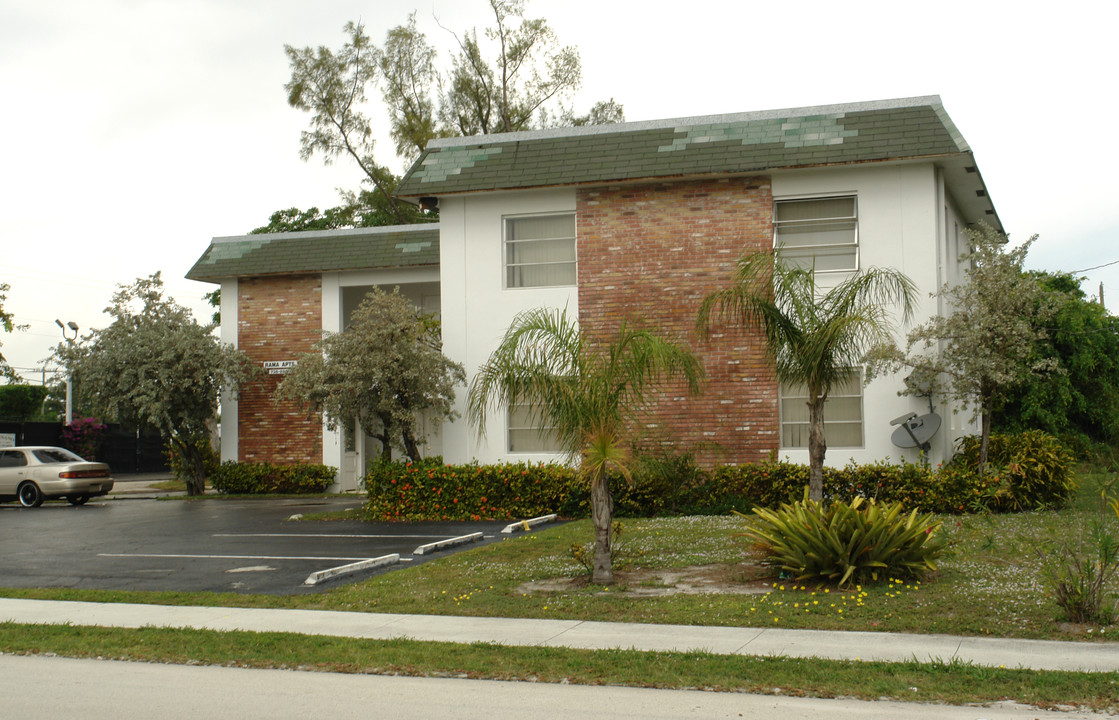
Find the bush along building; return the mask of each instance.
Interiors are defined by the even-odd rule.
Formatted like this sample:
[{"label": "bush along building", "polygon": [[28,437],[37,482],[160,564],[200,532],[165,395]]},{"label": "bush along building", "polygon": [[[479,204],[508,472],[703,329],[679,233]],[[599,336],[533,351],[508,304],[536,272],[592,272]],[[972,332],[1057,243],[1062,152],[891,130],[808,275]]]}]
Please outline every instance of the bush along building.
[{"label": "bush along building", "polygon": [[[434,140],[404,176],[399,198],[439,209],[439,224],[215,238],[186,277],[222,285],[222,337],[275,374],[223,402],[222,460],[326,463],[339,468],[339,488],[357,488],[363,463],[379,454],[379,444],[352,427],[333,431],[295,406],[278,405],[271,396],[285,365],[309,350],[323,331],[337,332],[370,287],[399,288],[420,310],[441,314],[444,353],[465,366],[469,378],[487,358],[518,311],[539,307],[567,308],[592,335],[606,335],[623,320],[640,320],[688,343],[703,360],[708,379],[703,395],[693,398],[667,387],[634,434],[682,448],[701,448],[723,462],[756,462],[772,453],[806,463],[808,419],[802,390],[777,383],[761,337],[736,328],[718,328],[706,338],[695,333],[696,312],[705,296],[728,285],[736,259],[747,253],[779,247],[784,261],[814,267],[819,285],[826,288],[862,267],[896,267],[918,287],[917,321],[947,310],[930,292],[963,278],[966,229],[980,222],[1002,229],[969,147],[935,96],[840,105]],[[893,419],[936,411],[943,424],[927,441],[934,464],[950,456],[955,438],[974,432],[967,415],[938,405],[938,397],[899,396],[904,377],[880,377],[864,387],[861,368],[852,368],[849,381],[831,392],[825,411],[829,464],[887,459],[917,460],[917,448],[899,448]],[[493,414],[484,435],[463,420],[425,427],[428,452],[451,462],[558,459],[554,446],[516,410]]]}]

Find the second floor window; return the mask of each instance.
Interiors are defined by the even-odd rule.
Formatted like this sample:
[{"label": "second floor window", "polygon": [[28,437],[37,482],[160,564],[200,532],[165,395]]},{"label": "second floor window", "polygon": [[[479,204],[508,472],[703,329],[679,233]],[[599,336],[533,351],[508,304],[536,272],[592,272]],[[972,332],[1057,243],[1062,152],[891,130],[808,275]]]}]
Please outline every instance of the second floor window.
[{"label": "second floor window", "polygon": [[515,288],[561,286],[576,285],[575,214],[559,214],[510,218],[505,219],[504,258],[505,288]]},{"label": "second floor window", "polygon": [[805,269],[814,268],[817,272],[858,270],[857,204],[854,196],[783,200],[775,201],[774,222],[775,244],[779,257],[786,265]]}]

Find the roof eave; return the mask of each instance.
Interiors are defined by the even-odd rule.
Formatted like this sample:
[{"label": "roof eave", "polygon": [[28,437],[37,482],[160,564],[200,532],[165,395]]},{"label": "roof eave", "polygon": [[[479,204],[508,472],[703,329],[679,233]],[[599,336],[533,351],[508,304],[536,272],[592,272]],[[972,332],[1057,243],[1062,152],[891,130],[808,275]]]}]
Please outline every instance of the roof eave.
[{"label": "roof eave", "polygon": [[330,267],[302,269],[288,271],[266,272],[251,274],[227,274],[199,275],[193,274],[193,269],[184,277],[194,281],[218,284],[226,280],[242,278],[275,277],[283,277],[303,275],[310,275],[333,272],[396,271],[401,270],[426,269],[439,268],[439,262],[418,264],[389,266],[385,265],[366,267],[357,267],[335,268]]},{"label": "roof eave", "polygon": [[[838,162],[809,163],[781,166],[764,166],[726,171],[705,172],[676,175],[658,175],[604,180],[600,179],[576,182],[519,186],[500,186],[470,190],[450,191],[439,193],[440,197],[466,196],[498,192],[521,192],[567,188],[611,186],[625,184],[643,184],[686,181],[714,177],[741,177],[804,170],[861,166],[875,164],[905,164],[920,162],[942,164],[953,158],[967,159],[973,164],[972,154],[968,152],[930,155],[920,155]],[[416,198],[427,195],[407,195]]]},{"label": "roof eave", "polygon": [[972,152],[971,151],[943,157],[937,164],[942,170],[946,190],[969,226],[974,226],[981,222],[985,222],[1000,233],[1006,233]]}]

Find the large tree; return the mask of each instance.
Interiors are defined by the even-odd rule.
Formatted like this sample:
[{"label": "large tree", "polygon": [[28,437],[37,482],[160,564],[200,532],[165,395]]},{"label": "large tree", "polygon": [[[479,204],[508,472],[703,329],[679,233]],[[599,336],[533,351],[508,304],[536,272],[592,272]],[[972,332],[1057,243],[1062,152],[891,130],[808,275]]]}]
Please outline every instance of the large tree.
[{"label": "large tree", "polygon": [[581,85],[581,61],[577,50],[570,46],[561,46],[545,19],[529,19],[524,16],[524,0],[488,0],[494,15],[494,26],[484,29],[484,36],[495,48],[493,59],[487,59],[475,28],[455,37],[460,47],[447,81],[448,88],[441,99],[439,115],[444,127],[459,135],[474,135],[530,129],[536,114],[550,103],[559,105]]},{"label": "large tree", "polygon": [[992,418],[1012,389],[1033,376],[1045,375],[1057,367],[1056,358],[1039,356],[1034,349],[1048,336],[1044,329],[1057,307],[1036,278],[1023,272],[1023,263],[1036,236],[1011,249],[1005,236],[984,223],[969,233],[971,248],[962,259],[970,265],[962,283],[943,286],[936,294],[952,312],[936,316],[909,332],[906,354],[889,347],[876,354],[871,371],[895,371],[909,367],[932,382],[932,389],[953,402],[972,406],[981,418],[981,437],[978,461],[981,474],[986,467]]},{"label": "large tree", "polygon": [[50,392],[50,388],[45,385],[30,385],[10,383],[0,386],[0,420],[14,422],[26,422],[37,421],[44,416],[43,410],[44,404]]},{"label": "large tree", "polygon": [[440,74],[435,64],[436,52],[416,25],[416,13],[412,12],[406,24],[392,29],[387,33],[380,61],[382,76],[382,95],[390,114],[390,133],[395,143],[396,155],[408,160],[414,159],[426,146],[430,140],[447,134],[447,130],[437,126],[434,90],[440,86]]},{"label": "large tree", "polygon": [[[418,224],[438,221],[438,211],[434,209],[422,210],[410,204],[397,204],[391,208],[380,192],[362,190],[357,193],[341,192],[342,204],[322,210],[316,207],[301,210],[295,207],[277,211],[270,216],[268,224],[252,229],[249,234],[258,234],[330,230],[334,229],[379,227],[400,224]],[[384,187],[394,193],[400,178],[385,176]]]},{"label": "large tree", "polygon": [[399,211],[398,204],[385,182],[391,173],[375,161],[374,153],[373,124],[363,110],[367,90],[377,79],[379,51],[373,44],[360,23],[349,22],[343,27],[349,38],[338,52],[322,46],[318,48],[285,46],[292,72],[291,79],[285,85],[290,106],[311,113],[311,128],[301,134],[301,156],[305,161],[318,152],[328,164],[341,155],[347,155],[359,166],[368,181],[395,216]]},{"label": "large tree", "polygon": [[[433,138],[515,131],[542,127],[620,122],[624,119],[622,107],[612,99],[596,103],[586,115],[577,116],[568,104],[583,78],[577,49],[560,45],[545,19],[525,18],[525,0],[489,0],[494,22],[489,28],[452,32],[459,48],[448,69],[439,70],[436,51],[418,27],[414,12],[405,24],[389,30],[382,47],[375,46],[360,23],[347,23],[344,30],[348,37],[340,49],[285,46],[292,74],[286,87],[289,104],[311,114],[311,127],[301,135],[301,155],[305,160],[319,153],[327,164],[344,155],[354,160],[365,175],[366,190],[344,196],[344,205],[327,211],[322,219],[350,227],[431,220],[393,197],[397,179],[374,154],[375,123],[365,111],[369,92],[379,86],[388,116],[388,130],[394,142],[396,155],[411,162]],[[301,213],[294,209],[272,216],[276,231],[286,231],[285,221],[300,218]]]},{"label": "large tree", "polygon": [[612,584],[611,529],[613,506],[608,473],[612,468],[628,478],[631,458],[624,443],[626,433],[652,391],[664,381],[681,378],[692,393],[698,392],[703,376],[702,364],[688,349],[656,333],[623,323],[609,342],[597,342],[584,334],[564,310],[536,309],[520,313],[472,382],[468,404],[469,417],[484,434],[488,409],[494,405],[507,410],[526,405],[537,426],[552,428],[563,448],[580,463],[580,473],[590,484],[595,543],[592,581],[599,584]]},{"label": "large tree", "polygon": [[79,377],[88,409],[103,418],[145,424],[158,430],[192,469],[187,484],[188,495],[204,493],[205,471],[199,440],[208,436],[210,426],[217,414],[219,397],[223,390],[234,390],[253,373],[252,364],[244,354],[221,344],[212,332],[213,325],[199,325],[189,311],[164,294],[159,272],[128,285],[120,285],[106,311],[114,320],[108,327],[88,334],[77,343],[63,343],[54,352],[70,372]]},{"label": "large tree", "polygon": [[[4,302],[8,299],[6,294],[10,289],[10,285],[6,283],[0,283],[0,329],[9,334],[17,329],[21,330],[26,329],[26,326],[17,326],[14,321],[14,316],[10,313],[4,310]],[[0,377],[6,378],[9,383],[19,383],[21,380],[18,374],[7,362],[2,353],[0,353]]]},{"label": "large tree", "polygon": [[1071,440],[1080,447],[1093,442],[1115,445],[1119,440],[1119,381],[1119,319],[1109,314],[1102,304],[1088,298],[1081,288],[1081,279],[1063,273],[1029,272],[1049,295],[1044,300],[1057,303],[1052,316],[1045,320],[1035,317],[1032,323],[1035,330],[1044,331],[1046,336],[1034,344],[1031,363],[1049,359],[1057,364],[1060,371],[1039,379],[1030,374],[1025,380],[1007,388],[1003,401],[991,421],[994,430],[1013,431],[1036,428]]},{"label": "large tree", "polygon": [[327,333],[318,344],[315,352],[302,355],[297,365],[284,379],[276,391],[278,397],[297,401],[311,412],[323,414],[332,427],[344,426],[358,420],[365,432],[382,443],[382,461],[391,461],[393,446],[402,446],[410,459],[421,460],[419,446],[425,441],[420,432],[421,415],[433,419],[454,419],[454,385],[466,383],[463,367],[443,356],[438,321],[433,317],[419,313],[410,301],[397,292],[389,293],[374,288],[351,315],[349,326],[339,333]]},{"label": "large tree", "polygon": [[771,251],[746,255],[737,262],[731,285],[704,298],[697,319],[697,329],[708,333],[715,316],[728,323],[759,330],[765,338],[766,349],[780,383],[806,386],[809,423],[810,498],[819,502],[823,496],[823,467],[827,448],[824,430],[825,403],[833,386],[847,378],[852,368],[861,365],[867,350],[892,341],[896,321],[892,315],[899,309],[902,322],[909,320],[916,295],[915,285],[900,271],[873,267],[855,272],[831,288],[818,287],[813,269],[788,266]]}]

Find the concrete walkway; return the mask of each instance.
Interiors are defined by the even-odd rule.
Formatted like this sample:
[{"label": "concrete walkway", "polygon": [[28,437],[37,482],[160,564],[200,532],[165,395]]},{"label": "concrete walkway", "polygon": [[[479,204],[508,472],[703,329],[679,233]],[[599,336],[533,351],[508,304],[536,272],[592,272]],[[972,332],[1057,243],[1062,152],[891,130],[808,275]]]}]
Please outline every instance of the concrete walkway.
[{"label": "concrete walkway", "polygon": [[549,646],[587,649],[698,650],[719,654],[798,657],[870,661],[960,662],[993,667],[1100,672],[1119,672],[1119,642],[1073,642],[880,633],[616,623],[567,620],[486,618],[300,610],[193,607],[28,600],[0,598],[0,621],[33,624],[63,624],[112,627],[176,627],[227,631],[280,632],[375,639],[406,639],[463,643],[481,642],[512,646]]},{"label": "concrete walkway", "polygon": [[185,495],[185,491],[172,491],[160,489],[155,485],[175,479],[174,474],[167,472],[156,472],[152,473],[137,473],[113,474],[114,486],[108,495],[109,498],[122,499],[148,499],[163,497]]}]

